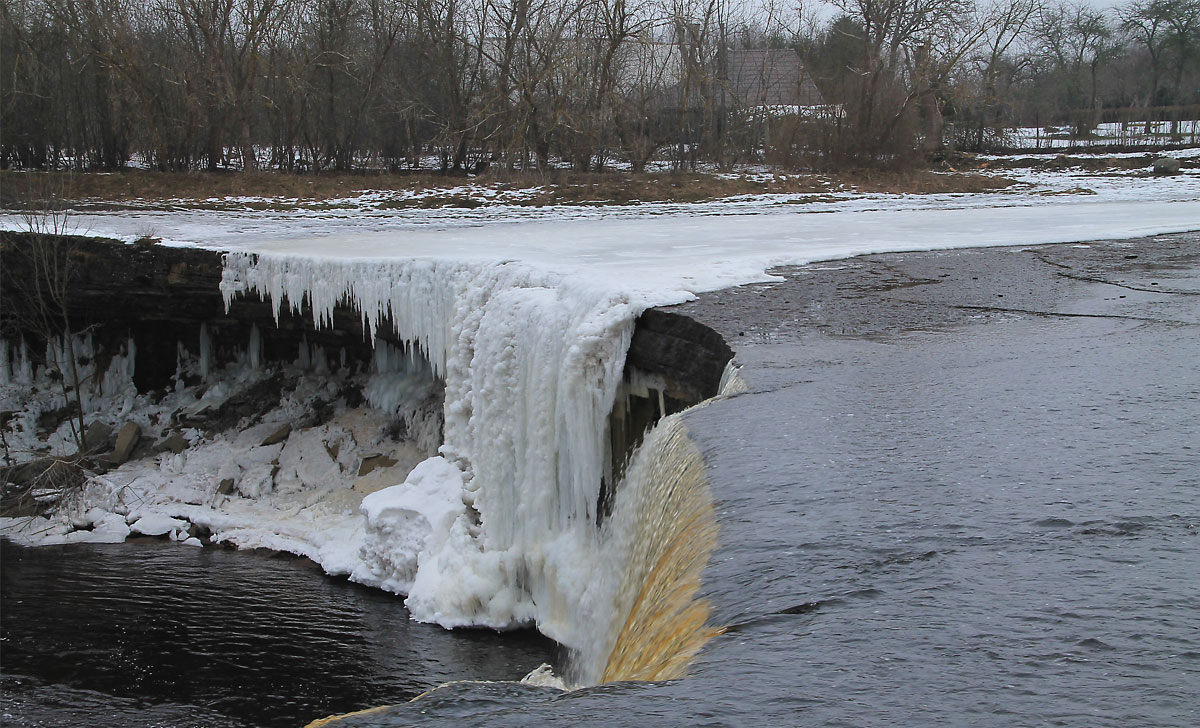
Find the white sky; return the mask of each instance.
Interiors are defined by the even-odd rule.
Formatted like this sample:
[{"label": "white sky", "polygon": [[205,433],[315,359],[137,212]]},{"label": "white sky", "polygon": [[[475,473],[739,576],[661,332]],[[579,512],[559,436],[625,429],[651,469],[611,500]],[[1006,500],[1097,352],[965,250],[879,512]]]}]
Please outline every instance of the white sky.
[{"label": "white sky", "polygon": [[[828,0],[800,0],[792,6],[804,6],[806,14],[813,13],[816,17],[825,19],[834,17],[838,12],[836,7]],[[1128,4],[1132,0],[1082,0],[1084,3],[1103,10],[1110,11],[1115,8]],[[749,0],[750,5],[761,5],[763,0]],[[1061,0],[1065,2],[1076,2],[1080,0]],[[989,0],[977,0],[983,4]],[[1054,3],[1057,0],[1049,0]]]}]

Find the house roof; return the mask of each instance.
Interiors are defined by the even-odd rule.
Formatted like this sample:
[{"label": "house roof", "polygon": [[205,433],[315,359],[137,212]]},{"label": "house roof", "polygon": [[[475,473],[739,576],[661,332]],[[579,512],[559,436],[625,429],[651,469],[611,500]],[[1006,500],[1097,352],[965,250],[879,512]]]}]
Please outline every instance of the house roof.
[{"label": "house roof", "polygon": [[790,49],[727,49],[724,54],[724,72],[720,81],[726,102],[747,106],[775,106],[780,105],[815,106],[824,104],[824,99],[804,67],[799,53]]}]

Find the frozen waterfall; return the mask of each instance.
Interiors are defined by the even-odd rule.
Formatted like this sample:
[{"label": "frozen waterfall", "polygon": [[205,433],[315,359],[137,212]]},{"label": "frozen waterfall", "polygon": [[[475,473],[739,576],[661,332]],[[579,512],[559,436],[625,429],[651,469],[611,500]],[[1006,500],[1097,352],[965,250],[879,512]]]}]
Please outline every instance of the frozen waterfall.
[{"label": "frozen waterfall", "polygon": [[600,541],[597,506],[609,445],[606,431],[638,308],[629,298],[580,280],[515,263],[493,264],[400,260],[345,260],[231,253],[225,259],[222,289],[227,305],[238,295],[258,295],[271,302],[277,315],[284,305],[299,313],[307,304],[317,326],[332,322],[335,304],[353,305],[371,335],[385,327],[423,352],[445,385],[445,433],[440,455],[415,468],[406,483],[368,497],[362,505],[369,522],[362,566],[351,577],[359,581],[409,593],[407,604],[415,618],[448,626],[480,625],[501,628],[531,623],[562,644],[577,648],[588,638],[583,627],[604,617],[595,610],[610,611],[618,570]]}]

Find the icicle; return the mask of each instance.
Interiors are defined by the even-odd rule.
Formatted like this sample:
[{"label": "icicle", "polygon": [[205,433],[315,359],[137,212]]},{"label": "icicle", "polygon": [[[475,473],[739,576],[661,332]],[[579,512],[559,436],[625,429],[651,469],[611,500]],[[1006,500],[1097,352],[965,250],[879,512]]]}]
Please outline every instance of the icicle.
[{"label": "icicle", "polygon": [[18,381],[24,384],[31,384],[34,380],[34,375],[33,366],[30,358],[26,341],[22,337],[18,354]]},{"label": "icicle", "polygon": [[327,375],[329,371],[325,349],[323,346],[314,344],[311,348],[312,370],[316,375]]},{"label": "icicle", "polygon": [[249,365],[252,370],[257,371],[261,369],[263,358],[263,345],[260,331],[256,324],[252,324],[249,337],[248,348],[248,355]]},{"label": "icicle", "polygon": [[189,356],[188,352],[184,346],[182,341],[177,340],[176,345],[176,366],[174,375],[175,385],[175,390],[178,392],[183,385],[184,373],[184,368]]},{"label": "icicle", "polygon": [[132,336],[127,339],[125,368],[124,375],[127,380],[133,380],[136,372],[136,362],[137,348],[135,340]]},{"label": "icicle", "polygon": [[199,338],[199,366],[201,378],[205,381],[209,380],[212,364],[212,343],[207,323],[202,323],[200,327]]},{"label": "icicle", "polygon": [[93,395],[108,396],[127,390],[131,387],[135,367],[136,345],[132,337],[126,339],[121,351],[114,355],[110,361],[108,369],[104,372],[102,377],[92,377],[94,384],[88,388]]},{"label": "icicle", "polygon": [[0,385],[9,385],[12,381],[12,369],[10,361],[10,345],[7,339],[0,338]]},{"label": "icicle", "polygon": [[306,336],[300,340],[298,347],[298,359],[296,364],[301,370],[306,371],[310,370],[312,364],[310,348]]},{"label": "icicle", "polygon": [[61,339],[57,337],[47,339],[44,360],[48,369],[53,368],[61,372],[63,366],[57,362],[62,362],[63,355],[61,347],[57,345]]}]

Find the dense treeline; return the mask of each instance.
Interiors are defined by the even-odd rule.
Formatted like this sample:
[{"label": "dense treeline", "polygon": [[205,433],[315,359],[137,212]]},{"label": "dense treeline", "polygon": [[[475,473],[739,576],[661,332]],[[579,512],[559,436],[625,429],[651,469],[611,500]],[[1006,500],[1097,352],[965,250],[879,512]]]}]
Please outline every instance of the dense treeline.
[{"label": "dense treeline", "polygon": [[[811,14],[812,6],[752,5],[716,0],[409,0],[4,0],[0,33],[3,110],[0,143],[3,167],[117,169],[133,161],[163,170],[269,167],[289,171],[432,167],[458,171],[497,165],[537,170],[561,159],[585,170],[619,159],[640,170],[650,160],[738,162],[762,157],[793,165],[827,166],[895,163],[941,152],[947,142],[979,149],[1002,140],[1003,128],[1019,123],[1068,123],[1084,135],[1113,107],[1169,108],[1200,103],[1200,0],[1133,0],[1113,13],[1043,0],[828,0],[837,13]],[[771,63],[797,53],[824,102],[798,116],[772,106],[773,91],[731,78],[730,55],[747,48],[775,49],[757,57]]]}]

